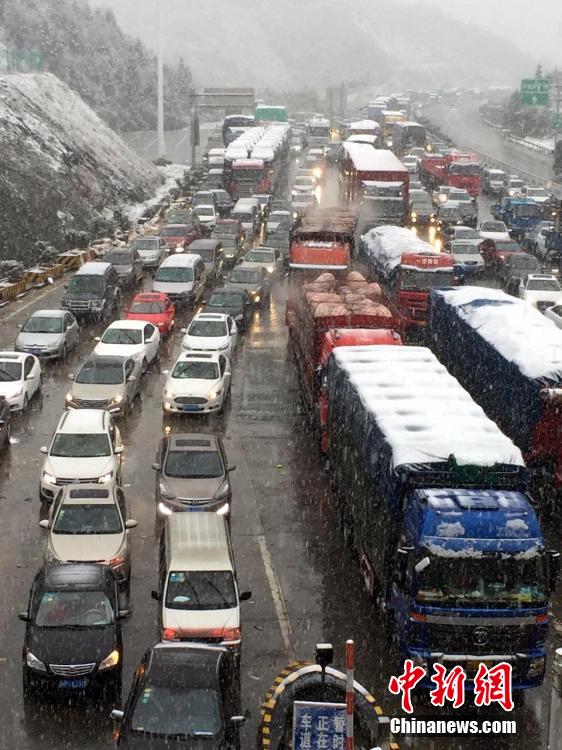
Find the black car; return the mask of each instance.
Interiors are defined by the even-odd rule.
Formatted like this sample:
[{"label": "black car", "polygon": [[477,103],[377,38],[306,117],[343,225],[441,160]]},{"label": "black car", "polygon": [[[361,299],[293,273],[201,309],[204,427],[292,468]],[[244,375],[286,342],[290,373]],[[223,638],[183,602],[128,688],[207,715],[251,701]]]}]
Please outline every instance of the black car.
[{"label": "black car", "polygon": [[228,314],[236,321],[239,330],[246,331],[249,325],[251,318],[253,305],[248,293],[245,289],[226,287],[220,288],[216,288],[212,293],[204,308],[205,312]]},{"label": "black car", "polygon": [[129,613],[118,609],[118,593],[116,579],[110,567],[92,563],[47,563],[36,575],[31,588],[27,610],[19,613],[19,618],[27,623],[23,651],[23,689],[26,700],[33,699],[41,690],[74,693],[103,689],[108,699],[114,700],[120,695],[123,651],[120,620]]},{"label": "black car", "polygon": [[4,397],[0,397],[0,450],[3,450],[9,446],[11,433],[11,412],[10,407],[7,401]]},{"label": "black car", "polygon": [[221,217],[225,217],[229,215],[234,205],[234,201],[228,192],[224,189],[213,189],[212,192],[215,197],[215,204],[218,212]]},{"label": "black car", "polygon": [[187,749],[192,750],[240,750],[239,727],[245,723],[245,717],[240,714],[239,677],[233,660],[225,648],[193,643],[162,643],[156,644],[146,652],[134,675],[132,686],[124,710],[112,710],[111,717],[118,723],[118,747],[151,750]]},{"label": "black car", "polygon": [[427,226],[435,221],[435,209],[429,195],[424,193],[411,198],[409,208],[409,224],[412,226]]},{"label": "black car", "polygon": [[[224,269],[229,270],[235,266],[240,260],[244,253],[244,249],[242,245],[235,237],[225,236],[221,237],[224,253]],[[212,232],[212,237],[215,237]]]}]

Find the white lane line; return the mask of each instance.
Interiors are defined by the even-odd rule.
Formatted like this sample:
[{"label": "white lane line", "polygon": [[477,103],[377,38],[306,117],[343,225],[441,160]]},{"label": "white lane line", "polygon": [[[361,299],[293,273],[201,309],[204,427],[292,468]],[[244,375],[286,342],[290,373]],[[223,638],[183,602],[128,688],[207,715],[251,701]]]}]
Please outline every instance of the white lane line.
[{"label": "white lane line", "polygon": [[287,612],[286,605],[281,586],[274,569],[270,553],[264,535],[260,534],[257,539],[272,597],[284,644],[288,657],[292,660],[296,659],[295,652],[292,643],[292,632]]},{"label": "white lane line", "polygon": [[55,287],[49,286],[42,292],[38,294],[33,294],[33,290],[31,290],[32,297],[29,301],[22,305],[20,305],[11,313],[9,315],[3,316],[0,315],[0,324],[4,323],[15,317],[17,315],[22,311],[26,309],[52,292],[60,285],[55,285]]}]

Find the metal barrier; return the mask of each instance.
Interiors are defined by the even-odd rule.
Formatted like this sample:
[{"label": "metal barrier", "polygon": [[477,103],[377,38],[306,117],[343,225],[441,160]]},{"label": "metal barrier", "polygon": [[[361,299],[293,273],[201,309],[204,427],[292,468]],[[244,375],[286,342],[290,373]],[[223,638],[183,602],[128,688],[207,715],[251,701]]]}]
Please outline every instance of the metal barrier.
[{"label": "metal barrier", "polygon": [[507,140],[530,150],[546,155],[553,155],[553,150],[539,145],[534,143],[530,141],[525,138],[521,138],[514,135],[510,134],[506,136],[506,140]]}]

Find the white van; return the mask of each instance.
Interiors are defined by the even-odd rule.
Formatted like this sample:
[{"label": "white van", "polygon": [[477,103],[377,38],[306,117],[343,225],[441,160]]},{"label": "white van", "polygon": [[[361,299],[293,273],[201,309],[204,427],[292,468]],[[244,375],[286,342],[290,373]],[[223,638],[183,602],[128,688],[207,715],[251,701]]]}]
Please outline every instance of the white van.
[{"label": "white van", "polygon": [[202,640],[227,647],[239,656],[241,643],[240,602],[251,598],[251,592],[239,593],[231,544],[225,517],[211,512],[200,511],[192,513],[174,513],[167,517],[160,547],[160,574],[159,591],[152,591],[152,597],[160,602],[160,622],[163,640]]},{"label": "white van", "polygon": [[158,268],[153,281],[153,291],[167,294],[169,298],[179,304],[195,304],[203,294],[206,282],[206,271],[204,262],[198,254],[187,254],[177,253],[166,258]]}]

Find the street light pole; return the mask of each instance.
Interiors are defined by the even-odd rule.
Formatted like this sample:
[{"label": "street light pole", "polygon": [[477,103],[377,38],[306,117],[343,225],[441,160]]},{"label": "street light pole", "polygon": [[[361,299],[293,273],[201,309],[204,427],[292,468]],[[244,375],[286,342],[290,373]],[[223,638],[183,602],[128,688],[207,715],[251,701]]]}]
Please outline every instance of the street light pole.
[{"label": "street light pole", "polygon": [[166,148],[164,132],[164,81],[163,58],[162,30],[161,7],[162,0],[156,0],[157,8],[157,84],[158,106],[157,128],[158,134],[158,158],[165,158],[166,154]]}]

